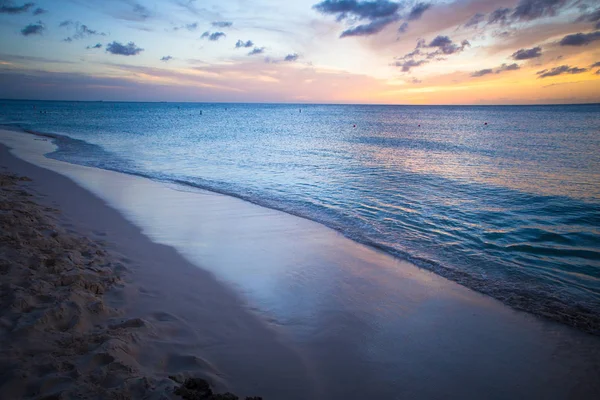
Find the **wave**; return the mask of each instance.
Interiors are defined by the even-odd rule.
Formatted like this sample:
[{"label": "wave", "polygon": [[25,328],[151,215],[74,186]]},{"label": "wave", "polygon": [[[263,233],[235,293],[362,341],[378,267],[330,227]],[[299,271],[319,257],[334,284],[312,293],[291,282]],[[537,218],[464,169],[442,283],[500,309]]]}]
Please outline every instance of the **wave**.
[{"label": "wave", "polygon": [[[516,269],[510,271],[511,280],[495,278],[480,270],[460,269],[402,246],[397,243],[390,243],[381,238],[369,223],[357,218],[350,220],[333,212],[325,205],[298,200],[269,197],[262,193],[240,188],[226,182],[212,181],[198,178],[146,172],[132,161],[123,158],[97,145],[61,134],[40,132],[26,129],[26,133],[51,138],[58,148],[45,156],[71,163],[119,172],[177,185],[183,189],[200,189],[238,198],[265,207],[281,211],[317,222],[337,231],[352,240],[380,250],[400,259],[489,296],[493,297],[514,308],[566,324],[600,336],[600,305],[593,300],[575,302],[554,286],[555,282],[542,282],[527,272]],[[506,254],[564,257],[576,257],[595,261],[600,260],[600,251],[572,246],[574,240],[566,235],[540,229],[529,233],[530,240],[517,243],[496,243],[492,234],[484,239],[465,232],[461,233],[462,238],[476,242],[486,248]],[[496,212],[478,216],[494,220]],[[522,232],[513,232],[515,236],[526,235]],[[564,207],[553,206],[553,212]],[[548,247],[548,242],[557,244]]]}]

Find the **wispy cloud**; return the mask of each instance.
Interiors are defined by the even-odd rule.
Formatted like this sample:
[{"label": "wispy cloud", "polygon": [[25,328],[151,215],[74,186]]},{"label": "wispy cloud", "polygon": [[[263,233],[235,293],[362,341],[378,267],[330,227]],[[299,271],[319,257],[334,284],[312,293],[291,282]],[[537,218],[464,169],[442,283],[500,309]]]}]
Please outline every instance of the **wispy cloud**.
[{"label": "wispy cloud", "polygon": [[245,41],[239,40],[238,40],[235,45],[236,48],[249,48],[254,46],[254,43],[250,40]]},{"label": "wispy cloud", "polygon": [[96,43],[98,44],[91,46],[87,46],[86,49],[99,49],[103,47],[104,46],[100,43]]},{"label": "wispy cloud", "polygon": [[167,56],[163,56],[160,60],[160,61],[165,62],[171,61],[173,58],[173,57],[169,55]]},{"label": "wispy cloud", "polygon": [[125,45],[115,41],[108,44],[106,50],[108,52],[115,55],[132,56],[137,55],[145,50],[137,46],[136,46],[134,42],[130,42]]},{"label": "wispy cloud", "polygon": [[588,68],[571,67],[568,65],[563,65],[550,69],[551,70],[545,69],[537,72],[538,78],[543,78],[556,76],[564,74],[579,74],[588,71]]},{"label": "wispy cloud", "polygon": [[73,40],[77,40],[87,38],[93,36],[106,36],[106,34],[90,28],[85,24],[78,22],[74,22],[70,20],[60,22],[59,27],[72,28],[74,33],[74,34],[67,38],[63,40],[69,42]]},{"label": "wispy cloud", "polygon": [[211,41],[217,41],[221,38],[225,37],[227,35],[223,32],[214,32],[212,33],[208,31],[205,31],[201,36],[202,39],[206,38]]},{"label": "wispy cloud", "polygon": [[33,15],[35,16],[47,13],[48,11],[45,9],[38,7],[33,11]]},{"label": "wispy cloud", "polygon": [[298,54],[294,53],[292,54],[288,54],[284,59],[284,61],[289,62],[294,62],[298,60],[299,56]]},{"label": "wispy cloud", "polygon": [[250,56],[259,54],[263,54],[265,50],[265,47],[255,47],[255,48],[247,54]]},{"label": "wispy cloud", "polygon": [[227,28],[232,26],[233,24],[233,22],[227,21],[215,21],[210,24],[214,27],[223,28]]}]

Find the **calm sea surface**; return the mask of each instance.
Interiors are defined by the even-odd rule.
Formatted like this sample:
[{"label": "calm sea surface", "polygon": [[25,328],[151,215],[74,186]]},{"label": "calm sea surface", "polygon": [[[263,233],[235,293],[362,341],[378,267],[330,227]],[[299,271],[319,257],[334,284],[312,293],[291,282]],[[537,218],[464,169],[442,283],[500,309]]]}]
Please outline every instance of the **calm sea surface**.
[{"label": "calm sea surface", "polygon": [[0,124],[57,135],[58,150],[49,157],[80,164],[119,171],[224,193],[321,222],[360,242],[367,243],[519,308],[593,331],[600,327],[600,105],[485,107],[318,105],[99,103],[0,101]]}]

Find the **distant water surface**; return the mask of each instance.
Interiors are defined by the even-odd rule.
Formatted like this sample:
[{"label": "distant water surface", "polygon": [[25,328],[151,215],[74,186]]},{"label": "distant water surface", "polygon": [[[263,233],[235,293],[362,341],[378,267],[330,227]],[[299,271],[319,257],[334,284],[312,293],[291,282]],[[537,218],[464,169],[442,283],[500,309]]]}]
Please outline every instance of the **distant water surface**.
[{"label": "distant water surface", "polygon": [[478,107],[133,103],[103,103],[0,101],[0,124],[58,135],[59,150],[49,156],[74,163],[124,172],[229,194],[321,222],[351,238],[376,247],[519,308],[597,332],[600,327],[600,105]]}]

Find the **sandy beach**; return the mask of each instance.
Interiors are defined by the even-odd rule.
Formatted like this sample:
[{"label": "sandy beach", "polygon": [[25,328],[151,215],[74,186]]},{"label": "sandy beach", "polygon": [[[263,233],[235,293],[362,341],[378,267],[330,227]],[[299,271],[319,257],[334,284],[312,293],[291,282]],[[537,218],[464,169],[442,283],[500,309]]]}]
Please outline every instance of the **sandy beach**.
[{"label": "sandy beach", "polygon": [[148,179],[64,163],[42,156],[54,148],[49,140],[19,132],[1,131],[2,146],[0,153],[2,180],[2,341],[0,391],[1,398],[41,398],[51,396],[102,398],[176,398],[173,377],[182,382],[189,377],[205,378],[217,392],[231,391],[241,396],[261,395],[266,399],[356,399],[371,395],[383,398],[596,398],[600,393],[600,344],[599,337],[513,310],[490,298],[350,240],[319,224],[228,197],[204,192],[188,192]]}]

